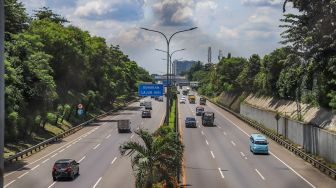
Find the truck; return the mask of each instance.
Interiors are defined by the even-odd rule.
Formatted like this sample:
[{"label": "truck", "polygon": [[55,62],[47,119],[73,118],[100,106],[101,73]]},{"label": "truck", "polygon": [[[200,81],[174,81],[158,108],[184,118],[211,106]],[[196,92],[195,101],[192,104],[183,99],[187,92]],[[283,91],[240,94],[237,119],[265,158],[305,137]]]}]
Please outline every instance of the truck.
[{"label": "truck", "polygon": [[183,90],[182,93],[184,95],[188,95],[189,91],[187,90]]},{"label": "truck", "polygon": [[202,125],[205,126],[214,126],[214,121],[215,117],[213,112],[204,112],[202,115]]},{"label": "truck", "polygon": [[145,109],[152,110],[152,105],[151,101],[145,101],[144,105],[145,107]]},{"label": "truck", "polygon": [[199,102],[200,105],[206,105],[206,98],[202,97],[200,97]]},{"label": "truck", "polygon": [[118,122],[117,123],[118,133],[127,132],[131,132],[131,127],[130,125],[131,123],[129,119],[121,119],[116,121]]},{"label": "truck", "polygon": [[195,104],[196,97],[193,95],[189,95],[191,96],[188,96],[189,103],[191,104]]}]

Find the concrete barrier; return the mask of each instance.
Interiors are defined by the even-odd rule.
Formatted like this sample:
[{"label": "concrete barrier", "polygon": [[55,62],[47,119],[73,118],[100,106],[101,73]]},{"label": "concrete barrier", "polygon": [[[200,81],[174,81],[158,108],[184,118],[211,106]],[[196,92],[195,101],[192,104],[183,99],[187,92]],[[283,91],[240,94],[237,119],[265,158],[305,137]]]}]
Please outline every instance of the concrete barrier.
[{"label": "concrete barrier", "polygon": [[[280,134],[294,143],[302,147],[305,151],[315,155],[319,156],[332,163],[336,163],[336,134],[322,129],[313,125],[289,119],[286,117],[280,116],[280,119],[278,121],[278,134]],[[261,124],[267,128],[277,132],[277,121],[275,118],[276,113],[267,110],[258,108],[245,103],[241,103],[240,114]]]}]

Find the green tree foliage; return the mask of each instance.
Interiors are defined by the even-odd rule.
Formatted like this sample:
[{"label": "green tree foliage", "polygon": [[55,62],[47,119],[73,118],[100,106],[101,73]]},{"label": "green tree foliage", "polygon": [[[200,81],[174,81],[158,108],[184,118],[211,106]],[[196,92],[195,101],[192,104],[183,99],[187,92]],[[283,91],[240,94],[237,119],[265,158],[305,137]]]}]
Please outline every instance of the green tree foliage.
[{"label": "green tree foliage", "polygon": [[17,0],[6,0],[4,1],[5,7],[5,14],[6,12],[5,21],[5,39],[8,40],[10,39],[10,35],[12,34],[16,34],[21,32],[28,27],[29,18],[26,12],[23,4]]},{"label": "green tree foliage", "polygon": [[261,60],[259,56],[260,55],[255,54],[254,53],[244,65],[243,69],[239,75],[237,79],[237,81],[241,88],[243,88],[246,90],[251,91],[255,91],[260,88],[255,88],[253,84],[255,76],[257,75],[260,70],[261,64]]},{"label": "green tree foliage", "polygon": [[[113,107],[113,103],[120,97],[124,100],[132,98],[137,90],[137,83],[144,81],[151,81],[148,72],[129,59],[117,46],[108,46],[104,38],[91,36],[88,32],[73,26],[64,26],[65,19],[45,7],[37,11],[33,19],[26,18],[32,22],[20,21],[7,28],[15,28],[6,30],[11,37],[6,39],[6,72],[5,76],[6,88],[6,130],[6,140],[22,139],[44,128],[47,122],[56,126],[65,119],[75,122],[81,118],[75,117],[76,108],[79,103],[83,104],[87,114],[102,109],[109,109]],[[22,5],[13,0],[5,1],[19,7],[18,12],[12,8],[8,8],[6,14],[19,21],[18,17],[14,18],[16,14],[26,15]]]},{"label": "green tree foliage", "polygon": [[143,188],[141,187],[149,188],[153,187],[153,184],[160,182],[164,182],[168,187],[172,187],[177,184],[176,177],[176,169],[181,169],[182,165],[181,163],[183,156],[183,146],[179,139],[177,134],[172,131],[168,126],[162,126],[154,135],[148,132],[141,129],[135,133],[141,138],[141,142],[129,141],[125,143],[120,146],[120,151],[121,155],[125,156],[131,156],[132,167],[136,174],[136,187]]}]

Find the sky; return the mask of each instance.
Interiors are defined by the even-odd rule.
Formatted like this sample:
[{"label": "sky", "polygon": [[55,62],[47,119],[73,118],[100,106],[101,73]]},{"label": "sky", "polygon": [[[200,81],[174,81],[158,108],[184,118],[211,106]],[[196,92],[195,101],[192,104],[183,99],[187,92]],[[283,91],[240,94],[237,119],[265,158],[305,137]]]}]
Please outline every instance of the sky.
[{"label": "sky", "polygon": [[[166,69],[165,53],[154,50],[157,49],[167,50],[166,40],[160,34],[143,30],[140,27],[158,30],[169,36],[175,32],[193,27],[199,27],[195,30],[178,34],[173,37],[170,44],[170,51],[186,49],[173,55],[172,60],[177,59],[200,61],[206,63],[208,59],[208,47],[212,47],[212,62],[217,63],[220,49],[225,57],[229,52],[234,56],[248,57],[255,53],[263,56],[282,46],[280,45],[281,38],[279,34],[283,31],[279,28],[280,20],[283,16],[282,7],[283,0],[21,0],[30,14],[41,7],[46,6],[69,20],[71,24],[89,32],[93,35],[104,37],[109,44],[119,45],[123,52],[151,73],[163,74]],[[287,12],[293,12],[289,3]]]}]

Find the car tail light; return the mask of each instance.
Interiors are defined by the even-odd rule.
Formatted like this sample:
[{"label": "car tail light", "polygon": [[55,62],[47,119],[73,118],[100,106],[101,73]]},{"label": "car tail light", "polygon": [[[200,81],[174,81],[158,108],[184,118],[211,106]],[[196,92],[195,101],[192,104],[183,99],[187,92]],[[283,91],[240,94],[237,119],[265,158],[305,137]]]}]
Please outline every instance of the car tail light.
[{"label": "car tail light", "polygon": [[57,167],[56,169],[56,165],[54,165],[52,170],[53,172],[56,171]]}]

